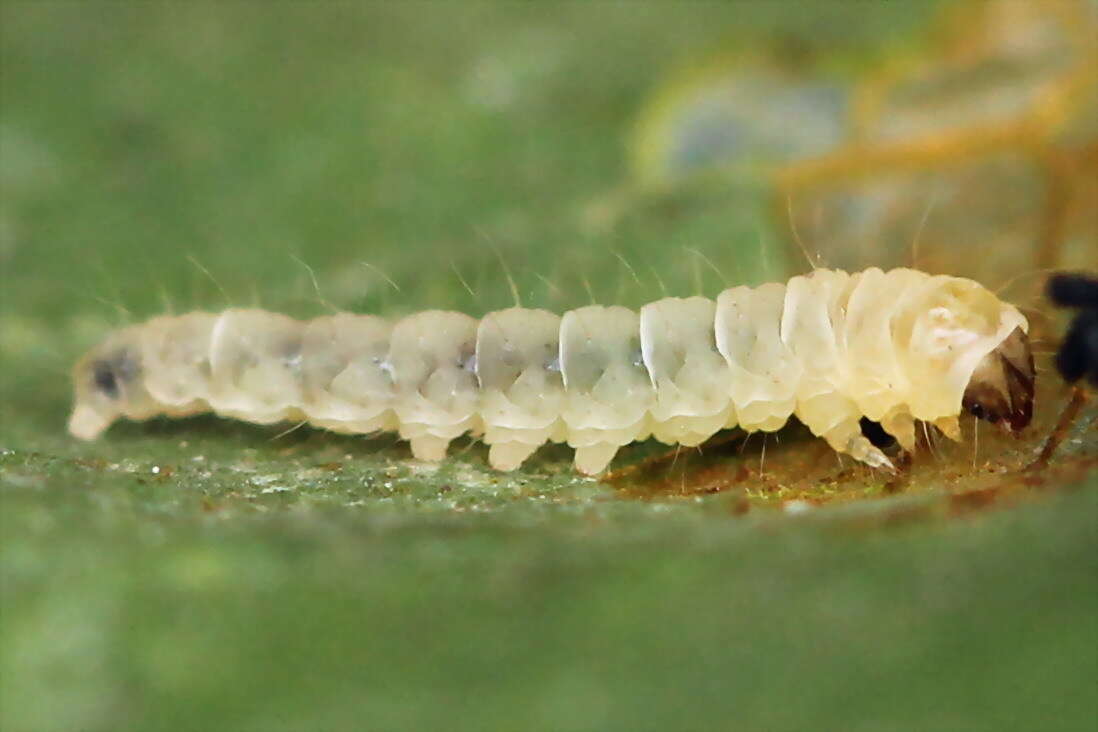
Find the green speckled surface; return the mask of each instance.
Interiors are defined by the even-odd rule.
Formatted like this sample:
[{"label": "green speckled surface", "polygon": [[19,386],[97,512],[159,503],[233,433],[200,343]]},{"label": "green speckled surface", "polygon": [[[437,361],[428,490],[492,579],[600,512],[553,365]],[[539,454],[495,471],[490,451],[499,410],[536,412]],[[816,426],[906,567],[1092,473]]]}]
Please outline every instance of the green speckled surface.
[{"label": "green speckled surface", "polygon": [[395,441],[263,428],[206,417],[116,426],[98,443],[77,443],[64,432],[71,362],[113,326],[164,311],[257,304],[303,317],[326,311],[301,260],[314,270],[322,300],[342,308],[395,315],[433,306],[480,313],[512,303],[504,261],[525,304],[561,309],[597,300],[635,306],[662,293],[715,295],[725,283],[782,278],[790,271],[761,182],[680,191],[642,202],[609,231],[591,229],[587,214],[626,176],[624,137],[661,71],[707,49],[841,27],[844,33],[819,39],[853,60],[907,40],[929,12],[850,5],[751,4],[746,6],[442,4],[98,4],[9,2],[0,14],[0,258],[4,280],[0,329],[0,726],[6,730],[713,729],[1087,729],[1098,710],[1098,536],[1093,407],[1047,471],[1022,475],[1065,396],[1045,378],[1035,429],[1019,443],[981,432],[979,443],[925,445],[905,479],[891,480],[837,460],[796,426],[771,439],[732,440],[661,462],[659,445],[630,447],[618,464],[640,466],[608,484],[572,474],[569,449],[548,447],[518,474],[491,473],[483,445],[463,441],[441,467],[418,463]]}]

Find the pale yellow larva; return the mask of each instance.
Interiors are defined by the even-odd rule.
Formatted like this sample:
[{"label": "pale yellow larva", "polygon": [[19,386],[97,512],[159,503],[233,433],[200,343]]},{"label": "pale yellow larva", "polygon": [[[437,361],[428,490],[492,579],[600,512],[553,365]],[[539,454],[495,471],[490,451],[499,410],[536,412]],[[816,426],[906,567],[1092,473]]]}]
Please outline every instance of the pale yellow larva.
[{"label": "pale yellow larva", "polygon": [[257,423],[299,420],[347,434],[396,430],[420,460],[442,460],[452,439],[469,432],[487,442],[492,467],[513,470],[548,440],[574,446],[576,469],[592,475],[603,471],[621,446],[650,436],[669,444],[698,445],[723,428],[773,432],[794,415],[836,450],[877,468],[891,468],[890,460],[861,434],[861,417],[878,422],[908,450],[914,449],[916,420],[931,423],[955,439],[962,408],[1016,431],[1030,422],[1035,375],[1023,315],[974,281],[904,269],[854,273],[821,269],[783,284],[730,288],[716,298],[664,298],[634,311],[621,307],[589,306],[558,315],[542,310],[512,308],[475,319],[456,312],[425,311],[391,322],[375,316],[344,313],[303,322],[279,314],[242,309],[159,318],[114,333],[75,366],[75,406],[68,427],[77,438],[94,439],[116,419],[213,412]]}]

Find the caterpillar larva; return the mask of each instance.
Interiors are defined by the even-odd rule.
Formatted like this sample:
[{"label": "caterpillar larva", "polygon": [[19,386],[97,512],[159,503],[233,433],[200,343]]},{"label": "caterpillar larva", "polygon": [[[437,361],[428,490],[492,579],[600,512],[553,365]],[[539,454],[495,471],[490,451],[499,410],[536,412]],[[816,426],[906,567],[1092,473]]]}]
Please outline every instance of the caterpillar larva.
[{"label": "caterpillar larva", "polygon": [[159,317],[114,333],[75,366],[75,406],[68,427],[77,438],[94,439],[117,418],[144,419],[157,415],[181,416],[208,411],[257,423],[298,420],[347,434],[397,430],[418,459],[441,461],[451,440],[467,432],[489,444],[492,467],[513,470],[546,441],[566,442],[575,449],[575,468],[590,475],[603,471],[621,446],[651,436],[668,444],[698,445],[723,428],[774,431],[794,415],[833,448],[873,467],[891,469],[890,460],[861,434],[860,417],[878,422],[908,450],[914,450],[916,420],[931,423],[956,440],[961,409],[1016,431],[1028,424],[1032,413],[1035,374],[1023,315],[974,281],[898,268],[887,273],[875,268],[858,273],[819,269],[786,283],[726,289],[714,300],[701,297],[660,299],[635,311],[623,307],[588,306],[559,315],[542,310],[515,308],[486,314],[480,321],[457,312],[425,311],[391,322],[372,315],[337,314],[302,322],[280,314],[244,309]]}]

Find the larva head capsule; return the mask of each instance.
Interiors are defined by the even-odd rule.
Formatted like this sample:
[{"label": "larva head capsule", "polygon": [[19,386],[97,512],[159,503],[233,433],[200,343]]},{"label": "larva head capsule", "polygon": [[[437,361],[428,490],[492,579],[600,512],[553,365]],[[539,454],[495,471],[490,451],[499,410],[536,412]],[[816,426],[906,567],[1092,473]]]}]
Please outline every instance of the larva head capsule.
[{"label": "larva head capsule", "polygon": [[69,432],[80,439],[93,440],[122,415],[132,419],[144,419],[157,412],[142,383],[140,336],[138,328],[128,328],[114,335],[84,356],[74,367],[73,378],[75,395],[74,408],[68,423]]},{"label": "larva head capsule", "polygon": [[981,360],[974,371],[963,396],[963,407],[978,418],[1002,425],[1011,432],[1016,433],[1028,425],[1032,418],[1034,393],[1035,371],[1028,337],[1020,328],[1016,328],[1000,345]]}]

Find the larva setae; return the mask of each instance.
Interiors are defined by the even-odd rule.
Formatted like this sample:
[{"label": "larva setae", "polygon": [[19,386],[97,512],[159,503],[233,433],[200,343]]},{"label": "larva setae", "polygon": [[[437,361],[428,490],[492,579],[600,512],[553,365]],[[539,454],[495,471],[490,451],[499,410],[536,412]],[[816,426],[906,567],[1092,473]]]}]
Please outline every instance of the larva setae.
[{"label": "larva setae", "polygon": [[513,470],[546,441],[566,442],[575,449],[575,468],[590,475],[603,471],[621,446],[651,436],[667,444],[698,445],[723,428],[774,431],[794,415],[836,450],[877,468],[891,469],[890,460],[861,434],[861,417],[878,422],[908,450],[914,450],[916,421],[930,422],[956,440],[961,409],[1016,431],[1028,424],[1032,414],[1034,371],[1023,315],[974,281],[904,269],[872,269],[857,273],[820,269],[782,284],[729,288],[716,297],[663,298],[634,311],[623,307],[587,306],[562,315],[522,307],[489,313],[479,320],[457,312],[425,311],[392,322],[372,315],[339,314],[303,321],[251,308],[158,317],[112,334],[75,366],[75,404],[68,429],[79,438],[94,439],[118,417],[141,420],[157,415],[183,416],[208,411],[257,423],[299,420],[342,433],[398,432],[419,459],[440,461],[452,439],[469,432],[486,441],[493,468]]}]

